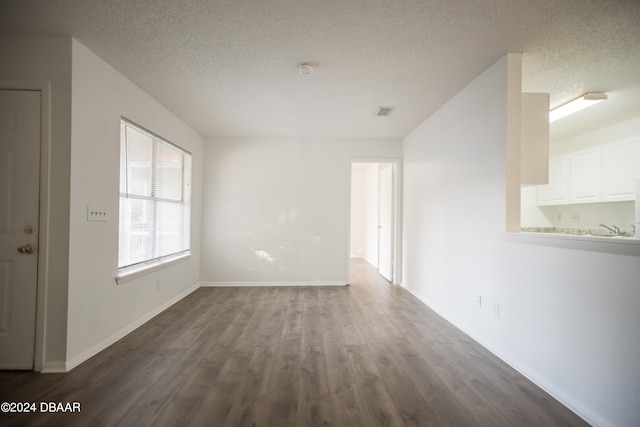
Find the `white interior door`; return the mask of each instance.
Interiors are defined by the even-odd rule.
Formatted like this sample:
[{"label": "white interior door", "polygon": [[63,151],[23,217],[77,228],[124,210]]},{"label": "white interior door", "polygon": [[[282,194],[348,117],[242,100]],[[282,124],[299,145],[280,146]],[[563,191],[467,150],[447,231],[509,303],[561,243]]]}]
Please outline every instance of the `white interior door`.
[{"label": "white interior door", "polygon": [[39,195],[40,147],[40,91],[0,90],[0,294],[0,369],[32,369],[34,361],[36,310]]},{"label": "white interior door", "polygon": [[379,259],[378,266],[379,274],[389,281],[393,282],[393,247],[394,231],[393,226],[394,222],[393,195],[393,164],[381,164],[379,176],[379,230]]}]

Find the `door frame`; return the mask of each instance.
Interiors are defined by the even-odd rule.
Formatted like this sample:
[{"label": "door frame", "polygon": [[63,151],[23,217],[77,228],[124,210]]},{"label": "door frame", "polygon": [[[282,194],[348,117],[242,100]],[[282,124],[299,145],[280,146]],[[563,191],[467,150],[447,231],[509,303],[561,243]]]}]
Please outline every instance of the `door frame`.
[{"label": "door frame", "polygon": [[[391,163],[378,163],[378,220],[377,243],[377,264],[378,274],[384,278],[393,281],[396,268],[394,263],[395,257],[395,219],[396,215],[395,197],[395,191],[394,184],[396,179],[395,164]],[[384,263],[386,266],[390,268],[389,277],[385,276],[381,270],[382,261],[381,254],[387,252],[381,250],[383,247],[382,239],[386,224],[382,224],[382,219],[383,207],[386,203],[390,203],[390,216],[389,221],[390,223],[391,246],[391,257],[390,264]],[[389,197],[382,198],[383,192],[382,188],[383,184],[383,172],[386,168],[390,168],[390,192]]]},{"label": "door frame", "polygon": [[399,285],[402,283],[402,158],[383,158],[361,157],[355,157],[350,159],[347,166],[348,170],[347,195],[347,219],[346,248],[345,277],[348,284],[350,280],[350,261],[351,257],[350,249],[351,223],[351,196],[352,174],[352,163],[383,163],[392,164],[393,170],[393,208],[394,212],[393,225],[393,259],[392,284]]},{"label": "door frame", "polygon": [[33,371],[43,371],[45,359],[46,313],[46,307],[48,283],[48,268],[50,217],[50,177],[51,139],[50,124],[51,109],[50,105],[51,93],[50,81],[0,80],[0,89],[11,90],[34,91],[40,92],[40,165],[38,232],[38,252],[36,302],[36,328],[35,333]]}]

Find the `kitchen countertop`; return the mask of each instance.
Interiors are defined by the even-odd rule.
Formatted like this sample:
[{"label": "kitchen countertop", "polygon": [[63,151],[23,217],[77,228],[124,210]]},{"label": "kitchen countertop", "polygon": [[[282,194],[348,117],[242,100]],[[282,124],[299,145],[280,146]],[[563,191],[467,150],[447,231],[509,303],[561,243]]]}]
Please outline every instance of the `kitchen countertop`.
[{"label": "kitchen countertop", "polygon": [[522,227],[521,232],[557,234],[571,236],[597,237],[601,238],[624,239],[631,239],[636,240],[636,238],[631,231],[623,231],[622,235],[620,236],[613,235],[610,231],[603,228],[597,228],[593,229],[585,228],[574,228],[552,227]]}]

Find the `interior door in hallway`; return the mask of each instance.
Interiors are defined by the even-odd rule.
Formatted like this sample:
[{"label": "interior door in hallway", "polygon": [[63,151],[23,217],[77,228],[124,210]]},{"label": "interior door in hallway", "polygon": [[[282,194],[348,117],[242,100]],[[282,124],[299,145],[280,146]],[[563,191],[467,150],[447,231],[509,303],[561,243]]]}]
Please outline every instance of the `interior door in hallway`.
[{"label": "interior door in hallway", "polygon": [[379,250],[378,263],[379,274],[389,281],[393,282],[394,244],[393,246],[394,232],[394,206],[393,201],[394,197],[394,176],[392,164],[381,164],[379,174],[379,242],[378,246]]},{"label": "interior door in hallway", "polygon": [[38,252],[38,237],[40,154],[40,91],[0,90],[0,274],[0,369],[32,369],[34,361]]}]

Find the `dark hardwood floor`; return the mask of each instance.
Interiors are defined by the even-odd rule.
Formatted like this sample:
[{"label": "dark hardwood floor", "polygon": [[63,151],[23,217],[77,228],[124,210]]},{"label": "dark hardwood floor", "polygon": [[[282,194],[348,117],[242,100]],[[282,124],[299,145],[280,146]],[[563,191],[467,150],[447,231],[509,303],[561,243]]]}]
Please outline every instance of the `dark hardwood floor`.
[{"label": "dark hardwood floor", "polygon": [[388,284],[366,262],[355,260],[352,264],[352,281],[350,287],[275,287],[201,288],[96,356],[66,374],[40,374],[29,372],[0,372],[0,402],[80,402],[81,413],[0,414],[1,426],[73,425],[172,426],[292,426],[585,426],[580,418],[444,320],[402,288]]}]

